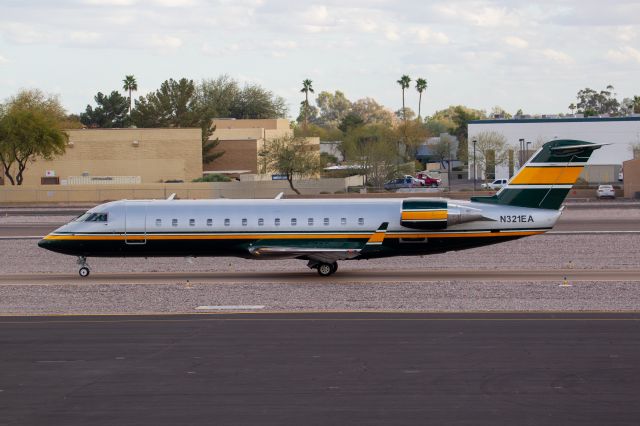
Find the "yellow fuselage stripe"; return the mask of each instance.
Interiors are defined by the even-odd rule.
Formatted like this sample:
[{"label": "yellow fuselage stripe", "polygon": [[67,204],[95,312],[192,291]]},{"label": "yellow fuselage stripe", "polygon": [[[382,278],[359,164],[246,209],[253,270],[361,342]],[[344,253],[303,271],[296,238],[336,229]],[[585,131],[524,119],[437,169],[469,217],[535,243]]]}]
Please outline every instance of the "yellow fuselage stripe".
[{"label": "yellow fuselage stripe", "polygon": [[510,184],[517,185],[553,184],[575,184],[583,169],[583,167],[543,167],[527,166],[516,175]]},{"label": "yellow fuselage stripe", "polygon": [[430,211],[403,211],[401,217],[402,220],[447,220],[447,210],[432,210]]}]

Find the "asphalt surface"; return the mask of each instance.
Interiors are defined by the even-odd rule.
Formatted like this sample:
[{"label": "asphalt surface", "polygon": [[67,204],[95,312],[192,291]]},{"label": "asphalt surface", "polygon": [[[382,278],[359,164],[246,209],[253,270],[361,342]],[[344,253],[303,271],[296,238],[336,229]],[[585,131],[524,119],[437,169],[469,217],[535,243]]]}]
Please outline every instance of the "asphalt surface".
[{"label": "asphalt surface", "polygon": [[403,425],[412,424],[459,425],[637,425],[640,414],[640,314],[563,313],[435,314],[329,314],[263,314],[243,315],[76,317],[13,317],[0,319],[0,425],[353,425]]},{"label": "asphalt surface", "polygon": [[[614,221],[608,221],[600,219],[588,220],[563,219],[561,218],[550,233],[565,232],[579,232],[583,233],[596,232],[627,232],[631,231],[640,233],[640,221],[636,219],[618,219]],[[64,222],[59,223],[35,224],[4,224],[0,225],[0,238],[11,238],[20,237],[39,238],[48,234],[64,224]]]},{"label": "asphalt surface", "polygon": [[437,282],[451,280],[525,282],[543,282],[547,281],[562,282],[565,277],[570,282],[591,281],[640,281],[640,269],[593,270],[573,269],[545,270],[455,270],[414,269],[409,270],[405,268],[380,271],[353,270],[339,271],[330,277],[322,277],[312,270],[301,272],[286,271],[282,272],[184,272],[124,273],[94,273],[84,279],[76,273],[64,274],[7,274],[0,276],[0,285],[19,285],[106,284],[118,283],[135,284],[169,284],[189,282],[195,284],[247,283],[290,283],[294,284],[302,282],[310,285],[328,283],[362,283],[381,284],[391,282]]}]

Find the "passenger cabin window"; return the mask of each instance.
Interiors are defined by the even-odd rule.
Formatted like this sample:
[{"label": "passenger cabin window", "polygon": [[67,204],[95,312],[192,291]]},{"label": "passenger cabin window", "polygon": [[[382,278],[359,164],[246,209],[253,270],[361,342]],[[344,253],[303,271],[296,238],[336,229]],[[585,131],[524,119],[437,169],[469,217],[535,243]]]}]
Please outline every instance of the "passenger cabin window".
[{"label": "passenger cabin window", "polygon": [[358,218],[358,225],[364,225],[364,218],[360,217],[362,218]]},{"label": "passenger cabin window", "polygon": [[309,226],[313,226],[314,223],[314,219],[312,218],[308,218],[308,224]]},{"label": "passenger cabin window", "polygon": [[275,218],[274,222],[275,226],[280,226],[280,218]]},{"label": "passenger cabin window", "polygon": [[208,218],[206,222],[206,225],[209,227],[213,226],[213,220],[210,218]]},{"label": "passenger cabin window", "polygon": [[342,219],[341,217],[341,225],[346,225],[347,223],[347,219],[343,217]]},{"label": "passenger cabin window", "polygon": [[246,220],[248,219],[244,218],[242,220],[242,226],[247,226],[248,221]]},{"label": "passenger cabin window", "polygon": [[158,227],[162,226],[162,220],[160,219],[156,219],[155,222],[156,227]]},{"label": "passenger cabin window", "polygon": [[327,219],[326,217],[325,217],[323,221],[324,226],[328,226],[330,222],[328,217]]},{"label": "passenger cabin window", "polygon": [[189,219],[189,226],[193,226],[191,227],[195,226],[195,219]]},{"label": "passenger cabin window", "polygon": [[173,227],[177,227],[178,225],[178,219],[174,218],[173,220],[172,218],[172,225]]},{"label": "passenger cabin window", "polygon": [[230,226],[230,220],[229,218],[225,218],[224,221],[224,226]]},{"label": "passenger cabin window", "polygon": [[264,226],[264,220],[263,218],[259,218],[258,221],[258,226]]},{"label": "passenger cabin window", "polygon": [[291,226],[296,226],[297,224],[297,219],[295,218],[291,218]]}]

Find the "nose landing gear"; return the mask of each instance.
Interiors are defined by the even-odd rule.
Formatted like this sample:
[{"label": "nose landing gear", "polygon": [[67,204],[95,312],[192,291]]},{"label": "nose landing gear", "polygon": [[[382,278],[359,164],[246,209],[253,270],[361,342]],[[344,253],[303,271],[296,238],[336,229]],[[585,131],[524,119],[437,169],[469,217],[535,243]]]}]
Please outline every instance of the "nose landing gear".
[{"label": "nose landing gear", "polygon": [[87,265],[86,257],[82,256],[78,256],[77,263],[80,267],[79,272],[78,272],[80,276],[84,278],[90,275],[90,269],[88,263]]}]

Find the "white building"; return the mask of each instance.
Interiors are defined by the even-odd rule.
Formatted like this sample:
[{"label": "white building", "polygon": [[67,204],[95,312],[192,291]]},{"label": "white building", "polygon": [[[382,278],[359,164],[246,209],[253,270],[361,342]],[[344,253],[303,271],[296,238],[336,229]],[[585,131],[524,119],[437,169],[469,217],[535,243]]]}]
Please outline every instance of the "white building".
[{"label": "white building", "polygon": [[[473,157],[473,140],[482,132],[495,131],[505,136],[509,145],[513,151],[512,155],[513,161],[511,165],[507,164],[496,166],[495,178],[509,178],[513,172],[520,167],[520,140],[525,139],[524,147],[528,149],[531,156],[541,144],[556,139],[575,139],[589,142],[610,144],[594,152],[590,160],[590,165],[613,165],[620,166],[625,161],[633,158],[632,146],[640,143],[640,114],[626,117],[602,117],[584,118],[570,117],[554,118],[477,120],[470,122],[468,126],[469,170],[469,178],[473,179],[474,162]],[[478,180],[483,178],[482,171],[477,169]]]}]

